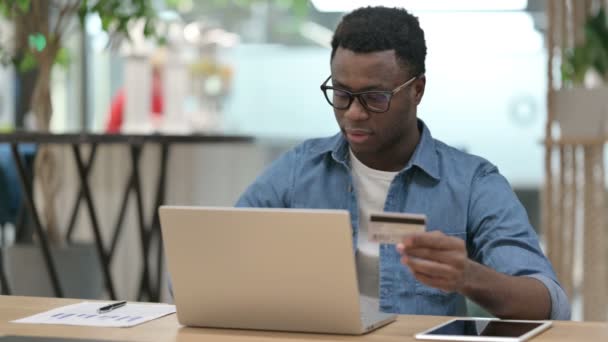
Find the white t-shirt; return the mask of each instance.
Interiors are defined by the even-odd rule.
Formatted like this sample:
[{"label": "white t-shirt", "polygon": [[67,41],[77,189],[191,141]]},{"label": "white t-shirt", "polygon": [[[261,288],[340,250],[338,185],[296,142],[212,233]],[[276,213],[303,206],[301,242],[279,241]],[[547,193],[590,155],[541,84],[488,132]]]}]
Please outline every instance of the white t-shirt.
[{"label": "white t-shirt", "polygon": [[357,159],[351,149],[350,156],[353,180],[359,208],[359,224],[357,262],[357,267],[360,292],[368,296],[378,297],[379,282],[379,269],[378,264],[379,260],[379,244],[370,242],[368,238],[368,225],[370,212],[384,210],[384,206],[390,185],[394,178],[399,172],[390,172],[377,170],[370,168]]}]

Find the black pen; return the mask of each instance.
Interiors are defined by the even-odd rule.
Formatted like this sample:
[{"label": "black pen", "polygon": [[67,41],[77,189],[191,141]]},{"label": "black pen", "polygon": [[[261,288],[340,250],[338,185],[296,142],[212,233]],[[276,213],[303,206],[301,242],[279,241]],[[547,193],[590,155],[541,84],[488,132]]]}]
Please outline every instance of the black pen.
[{"label": "black pen", "polygon": [[98,314],[101,314],[109,312],[113,310],[121,307],[126,305],[127,303],[126,299],[125,301],[115,302],[117,303],[112,303],[108,305],[101,307],[97,310]]}]

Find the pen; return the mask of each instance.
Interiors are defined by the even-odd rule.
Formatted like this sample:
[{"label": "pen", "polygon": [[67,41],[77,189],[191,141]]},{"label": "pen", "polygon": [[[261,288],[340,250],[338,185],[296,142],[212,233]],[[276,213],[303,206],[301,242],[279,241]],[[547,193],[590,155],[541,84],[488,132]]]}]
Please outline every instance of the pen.
[{"label": "pen", "polygon": [[126,305],[127,303],[126,299],[125,301],[115,302],[117,303],[112,303],[108,305],[104,306],[101,307],[97,310],[98,314],[106,313],[121,307]]}]

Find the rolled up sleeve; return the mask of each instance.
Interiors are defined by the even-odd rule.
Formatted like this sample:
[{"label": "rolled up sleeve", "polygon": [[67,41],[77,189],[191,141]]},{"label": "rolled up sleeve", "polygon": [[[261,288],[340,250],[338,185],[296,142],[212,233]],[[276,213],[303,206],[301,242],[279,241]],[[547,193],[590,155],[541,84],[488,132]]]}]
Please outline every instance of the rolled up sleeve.
[{"label": "rolled up sleeve", "polygon": [[564,290],[560,286],[557,282],[550,278],[541,274],[535,274],[527,276],[536,279],[543,283],[547,289],[550,295],[551,301],[552,306],[550,319],[555,320],[570,320],[571,316],[571,311],[569,302]]},{"label": "rolled up sleeve", "polygon": [[567,296],[561,287],[551,264],[541,250],[537,236],[529,222],[526,211],[517,198],[507,181],[498,171],[496,167],[488,163],[480,168],[472,185],[469,213],[469,231],[470,235],[468,241],[469,257],[499,272],[514,276],[525,276],[537,279],[545,285],[550,295],[551,303],[551,319],[565,320],[570,319],[571,311]]}]

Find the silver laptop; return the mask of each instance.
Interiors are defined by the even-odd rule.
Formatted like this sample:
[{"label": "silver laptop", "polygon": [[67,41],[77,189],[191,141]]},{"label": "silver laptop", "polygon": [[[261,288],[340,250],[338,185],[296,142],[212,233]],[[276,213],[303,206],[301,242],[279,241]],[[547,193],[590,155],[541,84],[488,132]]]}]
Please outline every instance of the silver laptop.
[{"label": "silver laptop", "polygon": [[378,312],[378,302],[360,298],[357,283],[349,213],[342,210],[320,210],[162,206],[159,210],[169,272],[171,276],[178,320],[182,325],[193,326],[345,334],[362,334],[394,321],[397,315]]}]

